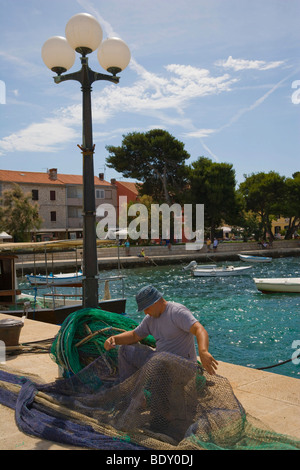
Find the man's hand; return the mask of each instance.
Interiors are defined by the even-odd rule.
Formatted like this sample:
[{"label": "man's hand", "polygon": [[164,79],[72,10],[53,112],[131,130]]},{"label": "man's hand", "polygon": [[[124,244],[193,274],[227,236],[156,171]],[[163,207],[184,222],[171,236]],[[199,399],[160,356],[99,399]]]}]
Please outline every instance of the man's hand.
[{"label": "man's hand", "polygon": [[218,363],[208,351],[200,351],[199,354],[201,363],[207,372],[212,375],[215,375]]},{"label": "man's hand", "polygon": [[114,348],[118,345],[127,345],[134,344],[138,342],[142,339],[136,334],[134,330],[130,330],[110,337],[105,341],[104,346],[105,350],[109,351],[110,350]]},{"label": "man's hand", "polygon": [[105,341],[104,346],[105,350],[109,351],[110,350],[116,347],[116,345],[115,338],[112,336],[110,337]]},{"label": "man's hand", "polygon": [[209,341],[208,334],[204,327],[203,327],[198,321],[191,326],[190,332],[196,336],[198,347],[199,354],[201,362],[206,371],[210,374],[214,375],[217,368],[218,363],[208,351],[209,347]]}]

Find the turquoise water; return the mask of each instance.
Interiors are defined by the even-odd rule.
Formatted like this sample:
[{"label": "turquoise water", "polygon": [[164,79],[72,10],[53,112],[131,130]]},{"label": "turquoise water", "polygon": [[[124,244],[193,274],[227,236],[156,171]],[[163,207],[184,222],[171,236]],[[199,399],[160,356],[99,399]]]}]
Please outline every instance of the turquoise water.
[{"label": "turquoise water", "polygon": [[[188,307],[208,331],[210,339],[210,351],[217,360],[254,368],[260,368],[276,364],[291,359],[296,349],[291,347],[294,341],[299,341],[298,349],[300,349],[299,317],[300,309],[300,294],[262,294],[257,290],[252,277],[300,277],[300,258],[278,258],[269,263],[252,265],[251,275],[219,278],[205,278],[193,277],[190,272],[182,270],[187,263],[168,266],[147,265],[147,267],[124,269],[122,273],[126,275],[125,284],[125,295],[128,299],[126,313],[137,321],[141,320],[145,314],[137,314],[135,295],[139,288],[151,283],[159,289],[167,300],[179,302]],[[268,370],[270,372],[296,378],[300,378],[300,366],[291,362]],[[110,282],[111,297],[117,297],[121,295],[120,282]],[[103,277],[118,274],[115,270],[102,272]],[[247,264],[242,262],[228,262],[223,264],[240,266]]]},{"label": "turquoise water", "polygon": [[[150,283],[156,286],[164,295],[166,299],[182,303],[187,306],[208,331],[210,339],[210,351],[217,360],[241,365],[253,368],[265,367],[290,359],[296,350],[292,348],[293,341],[300,340],[299,324],[300,302],[300,294],[262,294],[257,290],[252,277],[300,277],[300,258],[280,258],[268,263],[252,265],[251,275],[219,278],[204,278],[194,277],[182,268],[188,263],[169,266],[154,266],[124,270],[127,277],[125,281],[125,293],[128,298],[127,305],[127,313],[140,322],[144,314],[137,314],[136,309],[135,295],[139,288]],[[300,366],[291,362],[287,363],[267,371],[297,378],[300,378]],[[239,266],[247,264],[242,262],[221,263]]]}]

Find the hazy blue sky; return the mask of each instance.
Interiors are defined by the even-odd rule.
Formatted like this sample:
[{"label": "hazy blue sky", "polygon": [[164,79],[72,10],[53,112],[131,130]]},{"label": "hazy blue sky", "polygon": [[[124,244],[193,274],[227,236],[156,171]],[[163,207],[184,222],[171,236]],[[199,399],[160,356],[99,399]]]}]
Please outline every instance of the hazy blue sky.
[{"label": "hazy blue sky", "polygon": [[[86,12],[97,16],[105,36],[120,36],[130,47],[132,58],[130,65],[122,72],[119,86],[108,82],[94,82],[93,87],[93,124],[95,151],[95,174],[103,172],[107,153],[105,145],[121,145],[123,134],[134,131],[144,132],[152,128],[164,128],[183,143],[191,156],[188,164],[203,155],[217,162],[228,162],[233,164],[238,182],[244,181],[243,174],[274,170],[285,176],[291,176],[294,171],[300,170],[300,126],[300,65],[299,61],[300,41],[300,0],[109,0],[0,0],[1,13],[0,24],[0,77],[2,88],[0,95],[0,169],[43,171],[55,167],[62,173],[82,174],[82,156],[76,144],[81,144],[81,91],[78,82],[53,83],[54,73],[47,69],[41,58],[41,47],[48,38],[55,35],[65,36],[65,26],[70,17],[77,13]],[[90,57],[90,66],[95,70],[102,71],[95,52]],[[106,167],[104,178],[121,177]],[[80,69],[79,55],[70,72]],[[4,97],[3,82],[7,88]]]}]

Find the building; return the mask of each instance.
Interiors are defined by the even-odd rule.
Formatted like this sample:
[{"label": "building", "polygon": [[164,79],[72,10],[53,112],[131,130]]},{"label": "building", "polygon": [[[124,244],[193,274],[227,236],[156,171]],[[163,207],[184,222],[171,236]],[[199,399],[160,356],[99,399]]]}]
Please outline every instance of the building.
[{"label": "building", "polygon": [[[14,183],[18,184],[25,194],[30,194],[32,201],[38,202],[39,208],[39,214],[43,221],[41,228],[36,232],[31,234],[33,240],[38,241],[61,239],[68,239],[81,238],[83,231],[83,219],[82,215],[83,197],[83,181],[82,176],[78,175],[59,174],[57,169],[51,169],[44,173],[35,172],[0,170],[0,197],[5,190],[11,189]],[[112,205],[117,209],[117,187],[114,180],[110,183],[104,180],[103,174],[101,173],[94,178],[95,184],[95,195],[96,207],[103,203],[107,203]]]},{"label": "building", "polygon": [[115,184],[117,187],[118,200],[117,207],[117,214],[119,214],[119,197],[126,197],[127,199],[127,203],[132,202],[138,202],[139,200],[139,193],[138,186],[139,188],[139,183],[121,181],[111,180],[111,182]]}]

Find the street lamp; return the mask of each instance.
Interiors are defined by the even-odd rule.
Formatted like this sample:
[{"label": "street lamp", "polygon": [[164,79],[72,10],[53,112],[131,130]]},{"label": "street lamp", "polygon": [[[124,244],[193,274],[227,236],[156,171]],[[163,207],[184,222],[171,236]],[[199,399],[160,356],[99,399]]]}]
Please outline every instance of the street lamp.
[{"label": "street lamp", "polygon": [[[130,51],[127,45],[119,38],[109,38],[102,42],[102,29],[97,19],[85,12],[74,16],[68,21],[65,31],[66,37],[56,36],[52,37],[46,41],[42,48],[42,58],[47,67],[56,73],[54,80],[56,84],[69,80],[75,80],[80,82],[82,87],[82,143],[80,147],[83,157],[83,308],[94,308],[98,306],[98,270],[96,236],[96,218],[93,157],[94,151],[92,128],[91,85],[94,81],[103,80],[110,81],[116,84],[120,79],[115,75],[125,69],[130,62]],[[98,48],[98,59],[101,66],[112,75],[108,75],[95,72],[89,68],[87,55],[96,50]],[[76,55],[75,51],[81,54],[81,70],[66,75],[62,75],[74,65]]]}]

